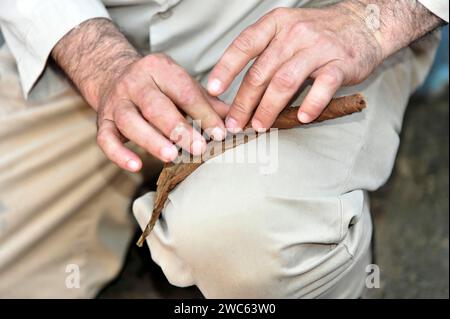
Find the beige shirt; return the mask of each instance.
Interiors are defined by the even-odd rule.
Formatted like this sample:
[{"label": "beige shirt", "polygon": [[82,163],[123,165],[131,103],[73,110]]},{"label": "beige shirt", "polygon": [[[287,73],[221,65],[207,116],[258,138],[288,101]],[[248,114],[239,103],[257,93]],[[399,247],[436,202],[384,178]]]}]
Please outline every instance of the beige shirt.
[{"label": "beige shirt", "polygon": [[[63,76],[46,66],[49,55],[52,49],[65,34],[85,20],[98,17],[111,18],[121,29],[132,43],[143,52],[153,52],[164,51],[170,55],[194,76],[205,72],[213,66],[225,48],[244,27],[252,23],[265,13],[276,7],[296,7],[308,4],[314,5],[334,1],[286,0],[163,0],[0,0],[0,26],[6,42],[17,62],[24,97],[32,92],[35,98],[44,98],[56,93],[67,86]],[[421,2],[437,15],[448,22],[448,0],[422,0]]]}]

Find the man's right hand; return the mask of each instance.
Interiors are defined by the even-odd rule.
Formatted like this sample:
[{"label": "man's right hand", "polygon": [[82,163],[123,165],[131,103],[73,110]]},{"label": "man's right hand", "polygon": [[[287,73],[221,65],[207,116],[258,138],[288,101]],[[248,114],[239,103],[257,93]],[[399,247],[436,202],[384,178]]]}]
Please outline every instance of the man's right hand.
[{"label": "man's right hand", "polygon": [[131,140],[159,159],[166,162],[174,160],[178,153],[174,143],[195,155],[201,155],[207,146],[204,137],[187,122],[180,110],[198,121],[207,134],[217,140],[222,140],[226,133],[222,118],[227,112],[227,106],[219,100],[211,96],[182,68],[169,57],[162,54],[154,54],[141,57],[109,20],[102,19],[93,19],[85,22],[62,38],[51,53],[56,61],[73,81],[87,101],[98,113],[98,127],[97,142],[108,158],[122,168],[134,172],[139,171],[143,163],[136,154],[123,145],[127,140]]},{"label": "man's right hand", "polygon": [[170,57],[160,54],[155,54],[141,58],[129,65],[107,88],[102,95],[98,109],[98,131],[97,140],[99,145],[108,157],[121,167],[134,171],[140,168],[132,152],[123,146],[125,138],[134,142],[165,162],[174,160],[179,152],[172,142],[195,155],[201,155],[206,147],[206,143],[202,135],[191,126],[180,112],[176,106],[194,119],[199,119],[202,127],[208,134],[217,140],[222,140],[225,136],[225,129],[221,118],[210,105],[214,105],[218,108],[223,108],[220,101],[208,96],[206,92],[178,65]]}]

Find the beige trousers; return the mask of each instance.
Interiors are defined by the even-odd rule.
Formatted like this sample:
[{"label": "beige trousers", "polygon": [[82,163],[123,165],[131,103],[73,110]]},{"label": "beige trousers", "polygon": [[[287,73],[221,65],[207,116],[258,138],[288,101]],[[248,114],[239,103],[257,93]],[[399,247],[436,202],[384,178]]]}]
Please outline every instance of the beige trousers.
[{"label": "beige trousers", "polygon": [[[408,48],[391,59],[362,85],[342,90],[340,94],[363,91],[369,106],[363,113],[317,125],[280,132],[277,139],[277,170],[262,174],[257,163],[222,163],[218,157],[199,169],[173,191],[162,218],[148,240],[152,257],[162,268],[170,282],[179,286],[197,285],[207,297],[358,297],[363,289],[366,265],[370,262],[369,249],[371,230],[367,192],[380,186],[390,175],[397,150],[402,119],[409,94],[424,77],[432,61],[432,50],[415,52]],[[119,272],[134,228],[129,209],[131,195],[141,178],[124,173],[106,160],[95,144],[95,115],[79,96],[70,90],[39,103],[26,102],[22,97],[14,60],[4,46],[0,52],[0,297],[92,297]],[[147,221],[152,204],[152,194],[148,194],[134,203],[134,212],[141,226]],[[249,152],[242,145],[236,152]]]},{"label": "beige trousers", "polygon": [[[207,298],[356,298],[361,296],[368,274],[372,271],[370,247],[372,228],[367,191],[375,190],[385,182],[391,173],[399,143],[399,134],[404,113],[410,93],[424,77],[432,61],[433,51],[414,53],[409,47],[385,62],[367,81],[355,87],[340,89],[339,95],[362,92],[369,106],[361,113],[315,125],[270,133],[212,159],[193,173],[170,194],[161,218],[147,241],[153,260],[160,265],[170,283],[179,286],[197,285]],[[152,209],[154,193],[149,193],[135,201],[133,211],[142,229],[146,225]],[[270,159],[260,155],[266,145],[270,143]],[[225,100],[234,95],[233,90]]]}]

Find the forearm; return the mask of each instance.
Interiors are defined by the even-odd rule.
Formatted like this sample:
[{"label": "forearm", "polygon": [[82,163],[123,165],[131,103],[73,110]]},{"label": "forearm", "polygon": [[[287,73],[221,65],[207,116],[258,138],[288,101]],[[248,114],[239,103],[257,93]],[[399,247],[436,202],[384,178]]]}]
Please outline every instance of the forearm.
[{"label": "forearm", "polygon": [[96,110],[100,102],[100,96],[102,91],[112,81],[123,72],[126,67],[140,58],[139,54],[127,40],[123,34],[116,28],[112,22],[106,19],[100,18],[89,20],[83,23],[78,27],[72,30],[61,39],[54,48],[52,52],[52,57],[78,88],[80,92],[91,106]]},{"label": "forearm", "polygon": [[[444,21],[432,13],[417,0],[402,0],[398,1],[386,0],[345,0],[342,4],[356,13],[365,20],[368,25],[369,29],[372,29],[382,51],[382,58],[384,59],[445,23]],[[375,15],[373,20],[369,18],[370,14]],[[377,10],[371,12],[371,8]]]}]

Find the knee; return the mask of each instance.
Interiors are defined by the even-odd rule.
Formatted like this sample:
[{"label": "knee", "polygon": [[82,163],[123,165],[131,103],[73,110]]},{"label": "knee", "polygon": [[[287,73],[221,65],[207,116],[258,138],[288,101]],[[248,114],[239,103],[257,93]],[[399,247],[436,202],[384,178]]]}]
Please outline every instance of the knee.
[{"label": "knee", "polygon": [[194,189],[181,189],[179,194],[174,193],[165,211],[165,222],[178,256],[187,266],[192,274],[194,282],[207,297],[222,298],[289,298],[317,296],[336,283],[340,275],[352,267],[354,253],[359,248],[362,237],[355,232],[358,228],[348,229],[347,225],[356,223],[362,212],[361,194],[352,194],[344,198],[313,198],[287,199],[273,198],[262,192],[246,192],[228,191],[228,196],[217,190],[206,195]]},{"label": "knee", "polygon": [[[262,295],[270,280],[276,280],[274,270],[276,266],[273,249],[267,241],[266,234],[263,230],[267,221],[262,211],[264,199],[258,196],[242,199],[239,195],[220,198],[214,195],[205,197],[200,193],[188,191],[181,199],[174,196],[166,207],[165,216],[165,222],[177,254],[189,270],[195,283],[206,297],[221,298],[257,297]],[[202,199],[208,197],[208,202]]]},{"label": "knee", "polygon": [[[360,191],[340,196],[308,197],[280,196],[271,192],[252,170],[235,168],[234,176],[239,176],[239,185],[229,181],[225,171],[206,167],[190,176],[171,193],[163,214],[150,244],[152,256],[162,268],[170,282],[178,286],[197,285],[206,297],[265,298],[289,298],[316,295],[350,266],[352,255],[359,247],[360,237],[355,235],[355,227],[350,231],[348,225],[356,222],[361,214],[363,198]],[[201,186],[195,183],[201,179]]]}]

